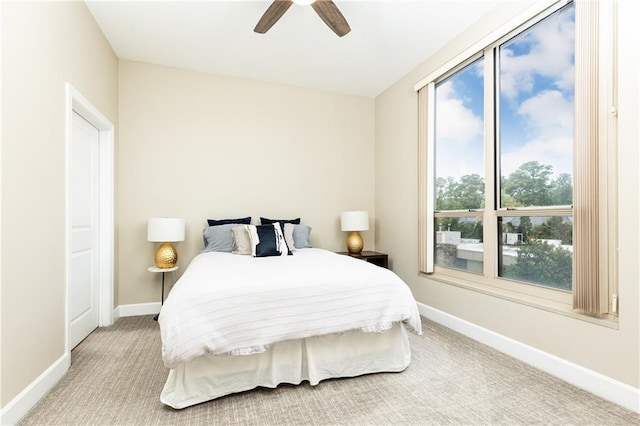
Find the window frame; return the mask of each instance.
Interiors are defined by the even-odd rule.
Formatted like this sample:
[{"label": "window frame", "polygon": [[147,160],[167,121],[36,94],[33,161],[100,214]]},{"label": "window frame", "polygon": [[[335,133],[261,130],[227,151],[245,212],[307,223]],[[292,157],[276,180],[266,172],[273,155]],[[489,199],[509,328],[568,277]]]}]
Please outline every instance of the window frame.
[{"label": "window frame", "polygon": [[[616,303],[617,285],[616,255],[617,239],[617,184],[615,176],[616,130],[616,88],[615,71],[616,47],[614,29],[616,6],[613,2],[607,2],[594,13],[600,22],[596,29],[596,41],[598,45],[599,71],[597,104],[598,116],[597,152],[596,157],[600,173],[595,190],[603,194],[597,205],[600,221],[597,226],[600,241],[605,241],[598,257],[603,265],[598,272],[599,276],[595,285],[607,297],[605,311],[589,312],[574,309],[575,277],[576,260],[574,256],[574,290],[570,292],[525,283],[498,276],[498,217],[503,216],[533,216],[566,215],[575,217],[572,206],[551,206],[543,208],[502,208],[499,204],[499,179],[488,182],[489,170],[496,176],[500,176],[498,156],[499,143],[496,133],[500,118],[496,103],[499,74],[496,70],[499,62],[499,46],[572,2],[571,0],[555,0],[527,10],[436,70],[416,84],[415,89],[418,93],[419,137],[419,273],[435,280],[504,298],[528,305],[615,328],[618,314]],[[484,97],[485,122],[485,208],[469,212],[448,211],[440,213],[435,211],[435,169],[434,158],[435,144],[434,113],[436,84],[459,71],[480,57],[484,57],[484,73],[495,78],[485,78]],[[480,217],[484,231],[483,275],[434,265],[435,217],[456,215]],[[595,41],[579,41],[576,27],[576,50]],[[574,249],[579,242],[574,230]],[[576,22],[579,15],[576,0]],[[574,140],[574,158],[577,144]],[[574,163],[574,188],[576,183]],[[576,92],[580,89],[576,83]],[[578,63],[576,51],[576,68]]]}]

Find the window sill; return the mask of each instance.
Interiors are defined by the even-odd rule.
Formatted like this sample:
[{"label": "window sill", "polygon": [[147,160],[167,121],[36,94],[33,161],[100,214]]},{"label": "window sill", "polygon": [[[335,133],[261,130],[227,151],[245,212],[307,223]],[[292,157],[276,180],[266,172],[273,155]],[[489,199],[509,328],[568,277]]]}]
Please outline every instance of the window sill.
[{"label": "window sill", "polygon": [[495,286],[487,282],[481,282],[485,279],[479,276],[477,281],[469,279],[437,272],[430,274],[419,272],[419,276],[442,283],[459,287],[524,305],[542,310],[613,329],[619,329],[618,320],[617,316],[608,315],[601,318],[579,313],[573,310],[570,304],[561,301],[538,297],[528,294]]}]

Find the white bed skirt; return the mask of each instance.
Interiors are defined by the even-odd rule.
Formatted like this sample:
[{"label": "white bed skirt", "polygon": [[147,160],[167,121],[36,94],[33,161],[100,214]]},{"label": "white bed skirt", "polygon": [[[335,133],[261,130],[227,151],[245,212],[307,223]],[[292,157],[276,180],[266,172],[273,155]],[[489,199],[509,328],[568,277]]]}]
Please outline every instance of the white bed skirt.
[{"label": "white bed skirt", "polygon": [[224,355],[220,356],[204,355],[170,370],[167,380],[161,394],[161,402],[176,409],[180,409],[233,393],[249,390],[260,386],[274,388],[281,383],[299,384],[305,380],[315,386],[323,379],[343,377],[352,377],[371,373],[404,371],[411,361],[411,354],[407,332],[402,324],[396,324],[391,330],[380,333],[366,333],[355,331],[325,336],[282,342],[272,345],[265,353],[239,356]]}]

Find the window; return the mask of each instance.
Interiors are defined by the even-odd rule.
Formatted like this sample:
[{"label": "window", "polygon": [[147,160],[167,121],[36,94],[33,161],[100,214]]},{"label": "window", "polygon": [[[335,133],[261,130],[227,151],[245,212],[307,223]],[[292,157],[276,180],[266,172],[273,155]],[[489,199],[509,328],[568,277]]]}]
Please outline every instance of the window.
[{"label": "window", "polygon": [[481,210],[485,203],[485,176],[483,156],[484,150],[484,106],[483,57],[435,84],[435,138],[436,142],[434,155],[435,189],[435,264],[482,274],[483,231]]},{"label": "window", "polygon": [[614,105],[613,64],[607,69],[602,59],[615,57],[604,44],[611,29],[596,18],[615,8],[609,2],[564,2],[557,2],[533,18],[522,18],[522,24],[505,30],[487,45],[441,69],[418,84],[420,156],[420,266],[422,272],[433,273],[435,278],[532,303],[552,303],[569,306],[580,313],[602,316],[616,313],[616,306],[610,303],[615,293],[615,242],[609,218],[615,217],[615,191],[603,193],[600,188],[612,188],[612,166],[608,163],[615,141],[615,131],[603,132],[600,128],[615,129],[615,118],[606,111]]},{"label": "window", "polygon": [[[572,214],[573,182],[573,131],[575,44],[575,9],[572,3],[539,21],[514,37],[496,47],[497,71],[497,122],[496,149],[498,153],[500,178],[495,180],[499,195],[498,226],[501,235],[509,236],[515,230],[520,239],[502,238],[498,245],[498,276],[572,292],[573,218]],[[520,216],[511,216],[511,210],[517,210]]]}]

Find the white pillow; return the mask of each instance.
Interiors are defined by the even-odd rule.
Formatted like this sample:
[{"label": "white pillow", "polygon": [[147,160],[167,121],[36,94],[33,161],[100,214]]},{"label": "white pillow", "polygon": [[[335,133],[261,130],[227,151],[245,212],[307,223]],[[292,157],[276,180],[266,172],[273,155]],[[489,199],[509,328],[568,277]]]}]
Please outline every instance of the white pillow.
[{"label": "white pillow", "polygon": [[248,231],[242,224],[231,229],[232,230],[234,241],[232,252],[233,254],[246,255],[252,255],[252,247],[251,242]]},{"label": "white pillow", "polygon": [[286,242],[289,249],[289,250],[293,251],[296,249],[295,247],[293,235],[295,225],[291,223],[284,223],[284,237]]}]

